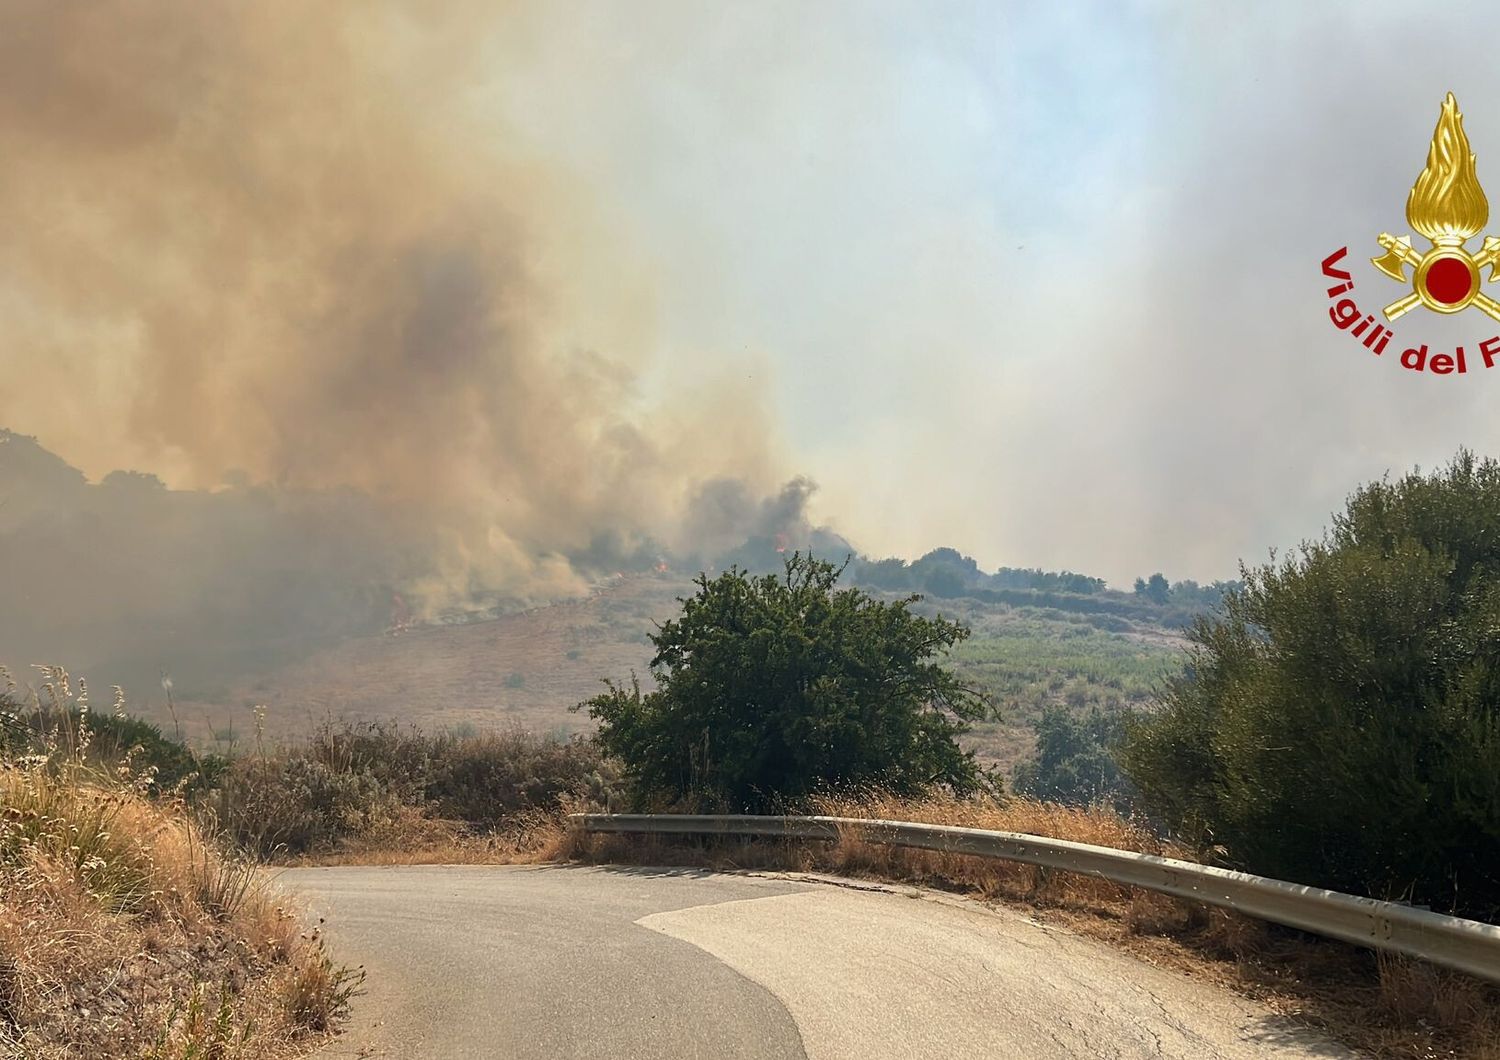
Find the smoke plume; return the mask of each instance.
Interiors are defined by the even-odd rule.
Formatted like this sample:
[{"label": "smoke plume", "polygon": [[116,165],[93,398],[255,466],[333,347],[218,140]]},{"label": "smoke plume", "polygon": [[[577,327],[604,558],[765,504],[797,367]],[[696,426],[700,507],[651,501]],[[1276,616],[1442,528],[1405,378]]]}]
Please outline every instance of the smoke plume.
[{"label": "smoke plume", "polygon": [[[606,192],[512,139],[497,101],[507,49],[525,48],[530,14],[481,3],[337,5],[286,2],[0,0],[0,358],[0,428],[0,490],[0,579],[9,603],[0,625],[0,662],[128,663],[135,679],[158,668],[236,669],[324,639],[503,595],[533,600],[579,593],[602,572],[662,563],[662,555],[705,556],[767,531],[768,518],[805,531],[800,484],[790,505],[775,494],[777,458],[756,392],[696,379],[690,391],[646,401],[635,380],[652,366],[654,286],[649,264],[633,259]],[[703,495],[727,488],[742,504],[706,519]]]},{"label": "smoke plume", "polygon": [[34,436],[94,479],[122,466],[158,473],[172,488],[214,488],[229,480],[295,491],[353,490],[423,527],[416,595],[440,601],[480,587],[538,594],[577,591],[584,578],[567,557],[642,550],[654,538],[685,547],[680,513],[700,482],[728,477],[752,492],[773,484],[768,432],[754,397],[699,392],[648,406],[632,384],[650,357],[651,278],[614,233],[597,189],[514,147],[486,93],[497,90],[488,66],[528,31],[524,21],[490,4],[363,6],[170,0],[148,4],[3,0],[0,12],[0,309],[6,320],[0,422]]}]

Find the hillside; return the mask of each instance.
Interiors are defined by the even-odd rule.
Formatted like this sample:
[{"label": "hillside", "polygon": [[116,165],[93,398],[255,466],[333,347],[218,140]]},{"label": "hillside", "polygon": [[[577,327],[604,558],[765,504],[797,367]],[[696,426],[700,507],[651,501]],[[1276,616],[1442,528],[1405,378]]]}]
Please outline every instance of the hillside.
[{"label": "hillside", "polygon": [[952,664],[969,683],[981,689],[1000,707],[1000,721],[976,724],[966,741],[982,759],[1008,776],[1017,763],[1031,753],[1035,740],[1034,728],[1046,706],[1056,704],[1080,713],[1095,707],[1108,711],[1144,706],[1163,675],[1179,660],[1184,641],[1172,619],[1152,621],[1151,609],[1142,607],[1131,621],[1113,615],[1059,609],[1037,602],[1047,594],[1034,594],[1032,603],[999,603],[969,599],[927,600],[917,606],[922,610],[960,618],[973,628],[973,636],[954,650]]},{"label": "hillside", "polygon": [[[424,626],[347,639],[300,661],[229,683],[225,689],[176,701],[177,718],[187,736],[202,743],[241,744],[254,738],[257,706],[264,706],[264,730],[271,739],[305,734],[324,718],[370,718],[416,723],[425,729],[519,727],[541,731],[580,732],[590,727],[588,718],[567,708],[596,692],[603,677],[627,681],[632,671],[646,679],[651,650],[647,637],[655,622],[672,616],[692,583],[678,574],[664,573],[616,577],[589,596],[483,621]],[[1001,705],[1002,721],[978,725],[969,740],[982,758],[1007,772],[1032,748],[1032,728],[1047,703],[1114,709],[1141,703],[1178,652],[1176,632],[1145,620],[962,598],[928,599],[918,609],[960,618],[974,627],[974,637],[954,652],[954,666]],[[174,722],[160,701],[148,709],[165,726]]]},{"label": "hillside", "polygon": [[[396,719],[429,728],[518,726],[543,731],[582,732],[589,720],[567,708],[597,691],[604,676],[627,680],[633,669],[644,676],[651,655],[647,637],[653,619],[671,616],[690,583],[672,575],[631,575],[616,578],[586,598],[550,604],[489,620],[413,627],[347,639],[295,663],[231,682],[226,689],[177,702],[176,709],[186,732],[198,740],[242,741],[254,733],[254,707],[264,705],[266,732],[275,737],[304,734],[325,717]],[[156,705],[153,715],[169,724],[164,705]]]},{"label": "hillside", "polygon": [[954,652],[953,663],[1000,705],[1003,720],[979,725],[969,739],[983,757],[1007,770],[1031,748],[1034,726],[1047,703],[1115,710],[1142,702],[1173,657],[1181,627],[1216,602],[1226,584],[1170,583],[1159,574],[1122,593],[1084,574],[1012,568],[988,572],[955,548],[937,547],[914,561],[866,558],[836,534],[810,526],[801,511],[811,486],[798,482],[758,507],[728,487],[717,492],[727,550],[710,556],[681,556],[649,546],[598,543],[570,558],[569,585],[509,594],[473,585],[440,609],[414,602],[408,587],[422,584],[433,549],[418,518],[349,491],[301,492],[235,481],[213,491],[171,490],[150,475],[115,471],[96,484],[31,438],[0,429],[0,583],[15,606],[0,614],[0,663],[16,669],[34,662],[67,662],[101,686],[123,684],[133,708],[202,745],[227,745],[302,735],[326,717],[409,721],[428,729],[518,727],[541,731],[582,732],[590,722],[567,708],[597,692],[603,678],[647,677],[652,623],[671,616],[692,585],[686,573],[700,569],[777,570],[788,548],[849,562],[843,581],[889,598],[921,593],[920,609],[962,618],[976,634]]},{"label": "hillside", "polygon": [[0,588],[9,606],[0,610],[0,664],[22,673],[32,663],[65,663],[103,685],[124,684],[138,704],[162,697],[161,681],[169,674],[179,695],[223,705],[239,703],[240,679],[296,667],[338,646],[423,622],[497,617],[585,594],[624,576],[725,568],[732,563],[764,569],[779,566],[778,549],[793,548],[839,557],[854,551],[840,536],[809,524],[804,510],[812,485],[797,479],[765,497],[738,479],[713,479],[696,491],[675,551],[613,518],[597,528],[561,522],[545,540],[510,548],[502,558],[464,547],[423,507],[347,488],[311,489],[232,474],[212,489],[171,488],[153,475],[117,469],[95,483],[32,437],[0,428]]}]

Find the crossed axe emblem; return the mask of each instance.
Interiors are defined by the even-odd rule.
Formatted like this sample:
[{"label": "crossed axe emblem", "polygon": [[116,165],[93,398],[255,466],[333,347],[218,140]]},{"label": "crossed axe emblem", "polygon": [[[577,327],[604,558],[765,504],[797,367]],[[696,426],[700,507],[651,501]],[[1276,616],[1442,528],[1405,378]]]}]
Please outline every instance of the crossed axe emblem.
[{"label": "crossed axe emblem", "polygon": [[[1385,318],[1394,321],[1420,304],[1440,313],[1456,313],[1472,305],[1496,320],[1500,320],[1500,303],[1481,291],[1481,282],[1500,279],[1500,238],[1486,236],[1478,253],[1470,255],[1457,236],[1439,237],[1425,254],[1415,250],[1410,235],[1397,237],[1381,232],[1377,241],[1388,253],[1371,261],[1381,272],[1403,284],[1410,282],[1414,288],[1411,293],[1384,307]],[[1487,278],[1481,278],[1481,272],[1486,266],[1492,270]],[[1407,265],[1415,270],[1409,281],[1405,269]]]}]

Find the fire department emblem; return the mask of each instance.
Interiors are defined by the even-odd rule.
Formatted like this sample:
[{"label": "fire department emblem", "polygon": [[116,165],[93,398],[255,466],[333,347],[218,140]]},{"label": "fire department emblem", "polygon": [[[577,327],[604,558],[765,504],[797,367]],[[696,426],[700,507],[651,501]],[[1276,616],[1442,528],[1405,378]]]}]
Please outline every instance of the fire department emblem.
[{"label": "fire department emblem", "polygon": [[1408,234],[1397,237],[1382,232],[1377,240],[1386,253],[1371,260],[1382,273],[1412,288],[1412,292],[1384,307],[1384,316],[1392,322],[1420,304],[1438,313],[1453,314],[1472,306],[1500,321],[1500,303],[1481,291],[1483,269],[1490,268],[1490,282],[1500,276],[1500,238],[1486,235],[1478,252],[1471,254],[1464,245],[1482,230],[1488,219],[1488,202],[1476,175],[1476,157],[1471,151],[1454,95],[1450,91],[1443,103],[1424,167],[1407,198],[1406,213],[1408,224],[1431,244],[1430,249],[1419,253]]}]

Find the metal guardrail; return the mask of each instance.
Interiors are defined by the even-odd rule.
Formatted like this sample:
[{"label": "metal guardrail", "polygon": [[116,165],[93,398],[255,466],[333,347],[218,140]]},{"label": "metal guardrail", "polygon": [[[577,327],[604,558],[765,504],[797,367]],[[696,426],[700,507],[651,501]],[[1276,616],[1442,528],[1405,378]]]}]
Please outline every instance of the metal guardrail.
[{"label": "metal guardrail", "polygon": [[1500,926],[1440,914],[1414,907],[1177,860],[1027,834],[885,820],[812,816],[573,814],[571,820],[588,832],[762,837],[798,840],[834,840],[849,832],[868,842],[1016,861],[1091,876],[1225,908],[1250,916],[1371,948],[1404,954],[1500,983]]}]

